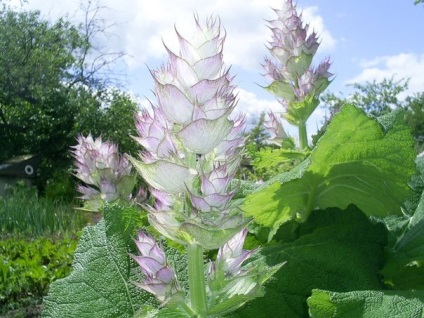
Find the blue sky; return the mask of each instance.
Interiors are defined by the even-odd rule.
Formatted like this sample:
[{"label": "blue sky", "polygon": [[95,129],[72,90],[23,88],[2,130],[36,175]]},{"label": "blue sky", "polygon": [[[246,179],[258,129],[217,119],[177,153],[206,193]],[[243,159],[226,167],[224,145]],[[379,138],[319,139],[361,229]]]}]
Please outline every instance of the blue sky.
[{"label": "blue sky", "polygon": [[[140,98],[140,103],[145,104],[145,96],[154,100],[151,90],[153,84],[146,66],[156,68],[166,61],[166,53],[162,43],[162,38],[171,48],[176,46],[174,23],[183,35],[188,32],[193,24],[193,12],[197,12],[202,20],[212,14],[220,16],[222,24],[227,33],[226,44],[224,48],[224,59],[227,65],[232,65],[232,74],[236,75],[235,82],[238,86],[238,111],[247,113],[249,121],[262,111],[271,109],[281,113],[282,108],[275,98],[263,90],[259,85],[267,85],[267,80],[260,75],[263,71],[260,65],[268,51],[265,46],[271,35],[271,31],[267,28],[265,20],[273,19],[275,15],[271,8],[279,8],[282,2],[275,0],[124,0],[100,0],[100,4],[109,8],[101,12],[103,18],[112,24],[117,24],[109,31],[113,34],[106,39],[98,39],[98,45],[112,51],[123,50],[129,54],[120,66],[125,75],[124,87]],[[408,94],[424,91],[424,44],[422,31],[424,26],[424,5],[414,5],[414,0],[381,0],[359,1],[297,0],[298,10],[303,12],[303,18],[320,36],[321,44],[313,63],[317,64],[326,57],[330,57],[333,64],[330,70],[336,77],[327,90],[334,92],[341,92],[345,95],[349,94],[348,83],[360,83],[387,78],[411,78]],[[78,11],[78,0],[28,0],[24,8],[39,9],[44,17],[52,19],[67,13],[77,21],[82,18]],[[310,134],[321,124],[324,114],[323,109],[318,109],[308,122]],[[290,133],[291,128],[286,126]]]}]

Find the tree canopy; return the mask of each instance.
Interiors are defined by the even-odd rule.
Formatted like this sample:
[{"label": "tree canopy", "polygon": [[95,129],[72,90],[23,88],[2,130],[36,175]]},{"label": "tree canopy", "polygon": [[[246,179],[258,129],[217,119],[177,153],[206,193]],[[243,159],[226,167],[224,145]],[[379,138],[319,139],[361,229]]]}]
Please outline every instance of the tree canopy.
[{"label": "tree canopy", "polygon": [[[102,72],[103,68],[122,56],[123,52],[99,52],[92,48],[93,36],[99,36],[105,29],[102,20],[98,20],[95,13],[101,7],[94,7],[90,0],[85,13],[88,19],[86,25],[77,24],[65,16],[53,21],[45,20],[38,11],[29,11],[14,9],[3,3],[0,12],[0,89],[0,162],[17,155],[26,154],[39,154],[42,158],[42,183],[53,174],[54,170],[70,166],[69,147],[75,143],[75,139],[78,134],[91,132],[120,143],[124,151],[134,152],[135,150],[129,134],[135,134],[133,115],[138,109],[138,105],[130,95],[110,85],[112,73]],[[97,54],[93,61],[88,60]]]}]

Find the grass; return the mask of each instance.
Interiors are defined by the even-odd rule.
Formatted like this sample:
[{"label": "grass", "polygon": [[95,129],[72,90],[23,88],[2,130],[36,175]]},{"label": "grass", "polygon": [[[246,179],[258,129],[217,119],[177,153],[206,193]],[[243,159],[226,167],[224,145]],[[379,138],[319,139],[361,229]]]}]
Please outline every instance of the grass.
[{"label": "grass", "polygon": [[13,188],[7,198],[0,198],[0,238],[15,237],[31,237],[48,236],[61,237],[65,235],[74,234],[81,230],[87,223],[86,217],[82,212],[74,210],[71,204],[53,200],[49,198],[40,197],[35,189],[31,188],[17,187],[19,188]]}]

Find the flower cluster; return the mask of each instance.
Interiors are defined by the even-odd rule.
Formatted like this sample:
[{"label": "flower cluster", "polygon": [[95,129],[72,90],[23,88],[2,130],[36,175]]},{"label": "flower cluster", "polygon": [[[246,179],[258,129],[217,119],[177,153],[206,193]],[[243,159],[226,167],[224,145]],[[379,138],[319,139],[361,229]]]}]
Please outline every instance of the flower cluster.
[{"label": "flower cluster", "polygon": [[89,200],[93,209],[100,207],[101,202],[112,202],[118,199],[129,199],[134,186],[135,180],[132,171],[132,166],[128,159],[118,154],[118,146],[107,141],[103,142],[100,136],[95,141],[90,133],[87,137],[81,135],[77,138],[78,144],[72,147],[72,153],[75,159],[75,176],[84,182],[88,186],[78,185],[78,191],[83,194],[82,199]]},{"label": "flower cluster", "polygon": [[133,164],[150,186],[152,195],[156,198],[154,206],[148,208],[150,223],[163,235],[182,244],[197,242],[207,249],[218,248],[243,227],[247,223],[237,209],[230,206],[230,201],[235,193],[229,187],[240,161],[240,154],[243,148],[243,138],[244,116],[233,119],[229,117],[235,106],[236,100],[229,70],[224,68],[222,50],[225,36],[221,36],[219,20],[210,18],[206,21],[206,26],[202,28],[196,16],[196,30],[190,42],[177,33],[180,49],[178,54],[167,48],[169,56],[168,64],[151,72],[154,79],[157,105],[152,105],[152,111],[144,110],[137,118],[136,126],[139,136],[135,138],[144,148],[140,161],[130,158]]},{"label": "flower cluster", "polygon": [[132,258],[140,265],[142,273],[144,274],[145,278],[141,283],[134,283],[139,287],[153,294],[161,303],[165,303],[178,295],[181,291],[176,278],[174,270],[166,263],[166,257],[164,252],[155,241],[155,239],[143,232],[138,232],[138,240],[134,240],[141,255],[137,256],[132,255]]},{"label": "flower cluster", "polygon": [[297,13],[296,7],[291,0],[284,0],[282,10],[275,10],[278,19],[268,21],[273,34],[269,49],[272,55],[277,60],[277,64],[266,57],[264,67],[267,75],[274,82],[266,88],[278,97],[282,98],[281,102],[287,110],[285,117],[292,124],[297,125],[304,123],[319,104],[318,96],[325,90],[330,83],[330,78],[332,75],[329,71],[331,63],[327,58],[315,68],[310,65],[319,45],[318,39],[315,31],[308,35],[309,24],[303,26],[302,21],[302,16]]}]

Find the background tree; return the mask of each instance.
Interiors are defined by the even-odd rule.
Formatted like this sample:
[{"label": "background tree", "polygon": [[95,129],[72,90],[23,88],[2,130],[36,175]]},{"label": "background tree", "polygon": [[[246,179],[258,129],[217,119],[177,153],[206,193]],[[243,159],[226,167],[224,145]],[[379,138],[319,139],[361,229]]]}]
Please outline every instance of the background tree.
[{"label": "background tree", "polygon": [[[62,83],[67,81],[71,75],[67,72],[74,61],[72,51],[77,47],[79,39],[77,30],[69,23],[62,19],[51,25],[47,22],[40,19],[39,12],[15,12],[4,5],[0,15],[0,71],[2,75],[0,79],[0,112],[2,139],[0,155],[4,159],[19,152],[28,152],[40,137],[34,130],[43,126],[47,120],[47,128],[52,125],[50,118],[63,104],[63,100],[58,100],[64,88]],[[51,102],[57,105],[57,107],[48,107]]]},{"label": "background tree", "polygon": [[262,111],[258,118],[254,118],[251,123],[254,126],[246,133],[247,141],[246,143],[250,145],[249,147],[253,150],[258,151],[266,146],[267,146],[266,140],[269,138],[269,134],[264,127],[264,122],[266,113]]},{"label": "background tree", "polygon": [[78,25],[79,35],[83,41],[76,51],[72,52],[75,58],[75,62],[72,66],[73,79],[69,84],[83,83],[91,88],[94,87],[101,89],[107,86],[111,86],[120,87],[121,75],[117,73],[116,68],[112,68],[120,59],[126,55],[124,51],[114,51],[105,44],[110,42],[110,38],[116,36],[111,30],[116,25],[113,23],[109,23],[101,17],[103,12],[109,9],[105,6],[100,4],[99,0],[86,0],[80,2],[80,11],[83,16],[83,22]]},{"label": "background tree", "polygon": [[414,137],[416,142],[417,150],[422,151],[424,144],[424,91],[413,95],[406,98],[405,108],[406,112],[406,119],[407,123],[411,126]]},{"label": "background tree", "polygon": [[[130,136],[137,136],[134,120],[134,114],[139,110],[139,106],[133,97],[129,93],[115,89],[111,89],[104,93],[101,100],[97,98],[86,106],[81,108],[81,113],[77,115],[76,121],[73,134],[82,134],[86,135],[90,133],[96,136],[102,135],[102,140],[109,140],[114,143],[119,144],[119,149],[121,153],[127,153],[135,156],[140,149],[139,145]],[[94,110],[96,117],[90,115]]]},{"label": "background tree", "polygon": [[79,25],[74,23],[66,16],[52,22],[43,19],[38,11],[27,11],[13,9],[1,2],[0,17],[0,95],[0,162],[14,156],[24,154],[39,154],[42,158],[41,170],[39,179],[41,187],[58,170],[67,170],[70,166],[69,147],[74,144],[76,136],[80,133],[100,134],[122,144],[124,149],[130,151],[132,139],[126,134],[134,125],[133,114],[137,109],[135,101],[127,94],[110,88],[117,78],[111,71],[110,67],[118,58],[123,56],[122,52],[109,52],[99,46],[94,46],[95,38],[106,32],[108,27],[98,16],[102,8],[89,1],[85,9],[85,22]]},{"label": "background tree", "polygon": [[380,116],[386,114],[395,109],[402,107],[402,103],[398,96],[408,89],[408,79],[395,80],[394,77],[389,79],[384,79],[378,83],[375,79],[373,82],[367,82],[364,84],[359,84],[357,83],[350,85],[356,90],[349,99],[350,102],[364,110],[368,114],[376,116]]}]

